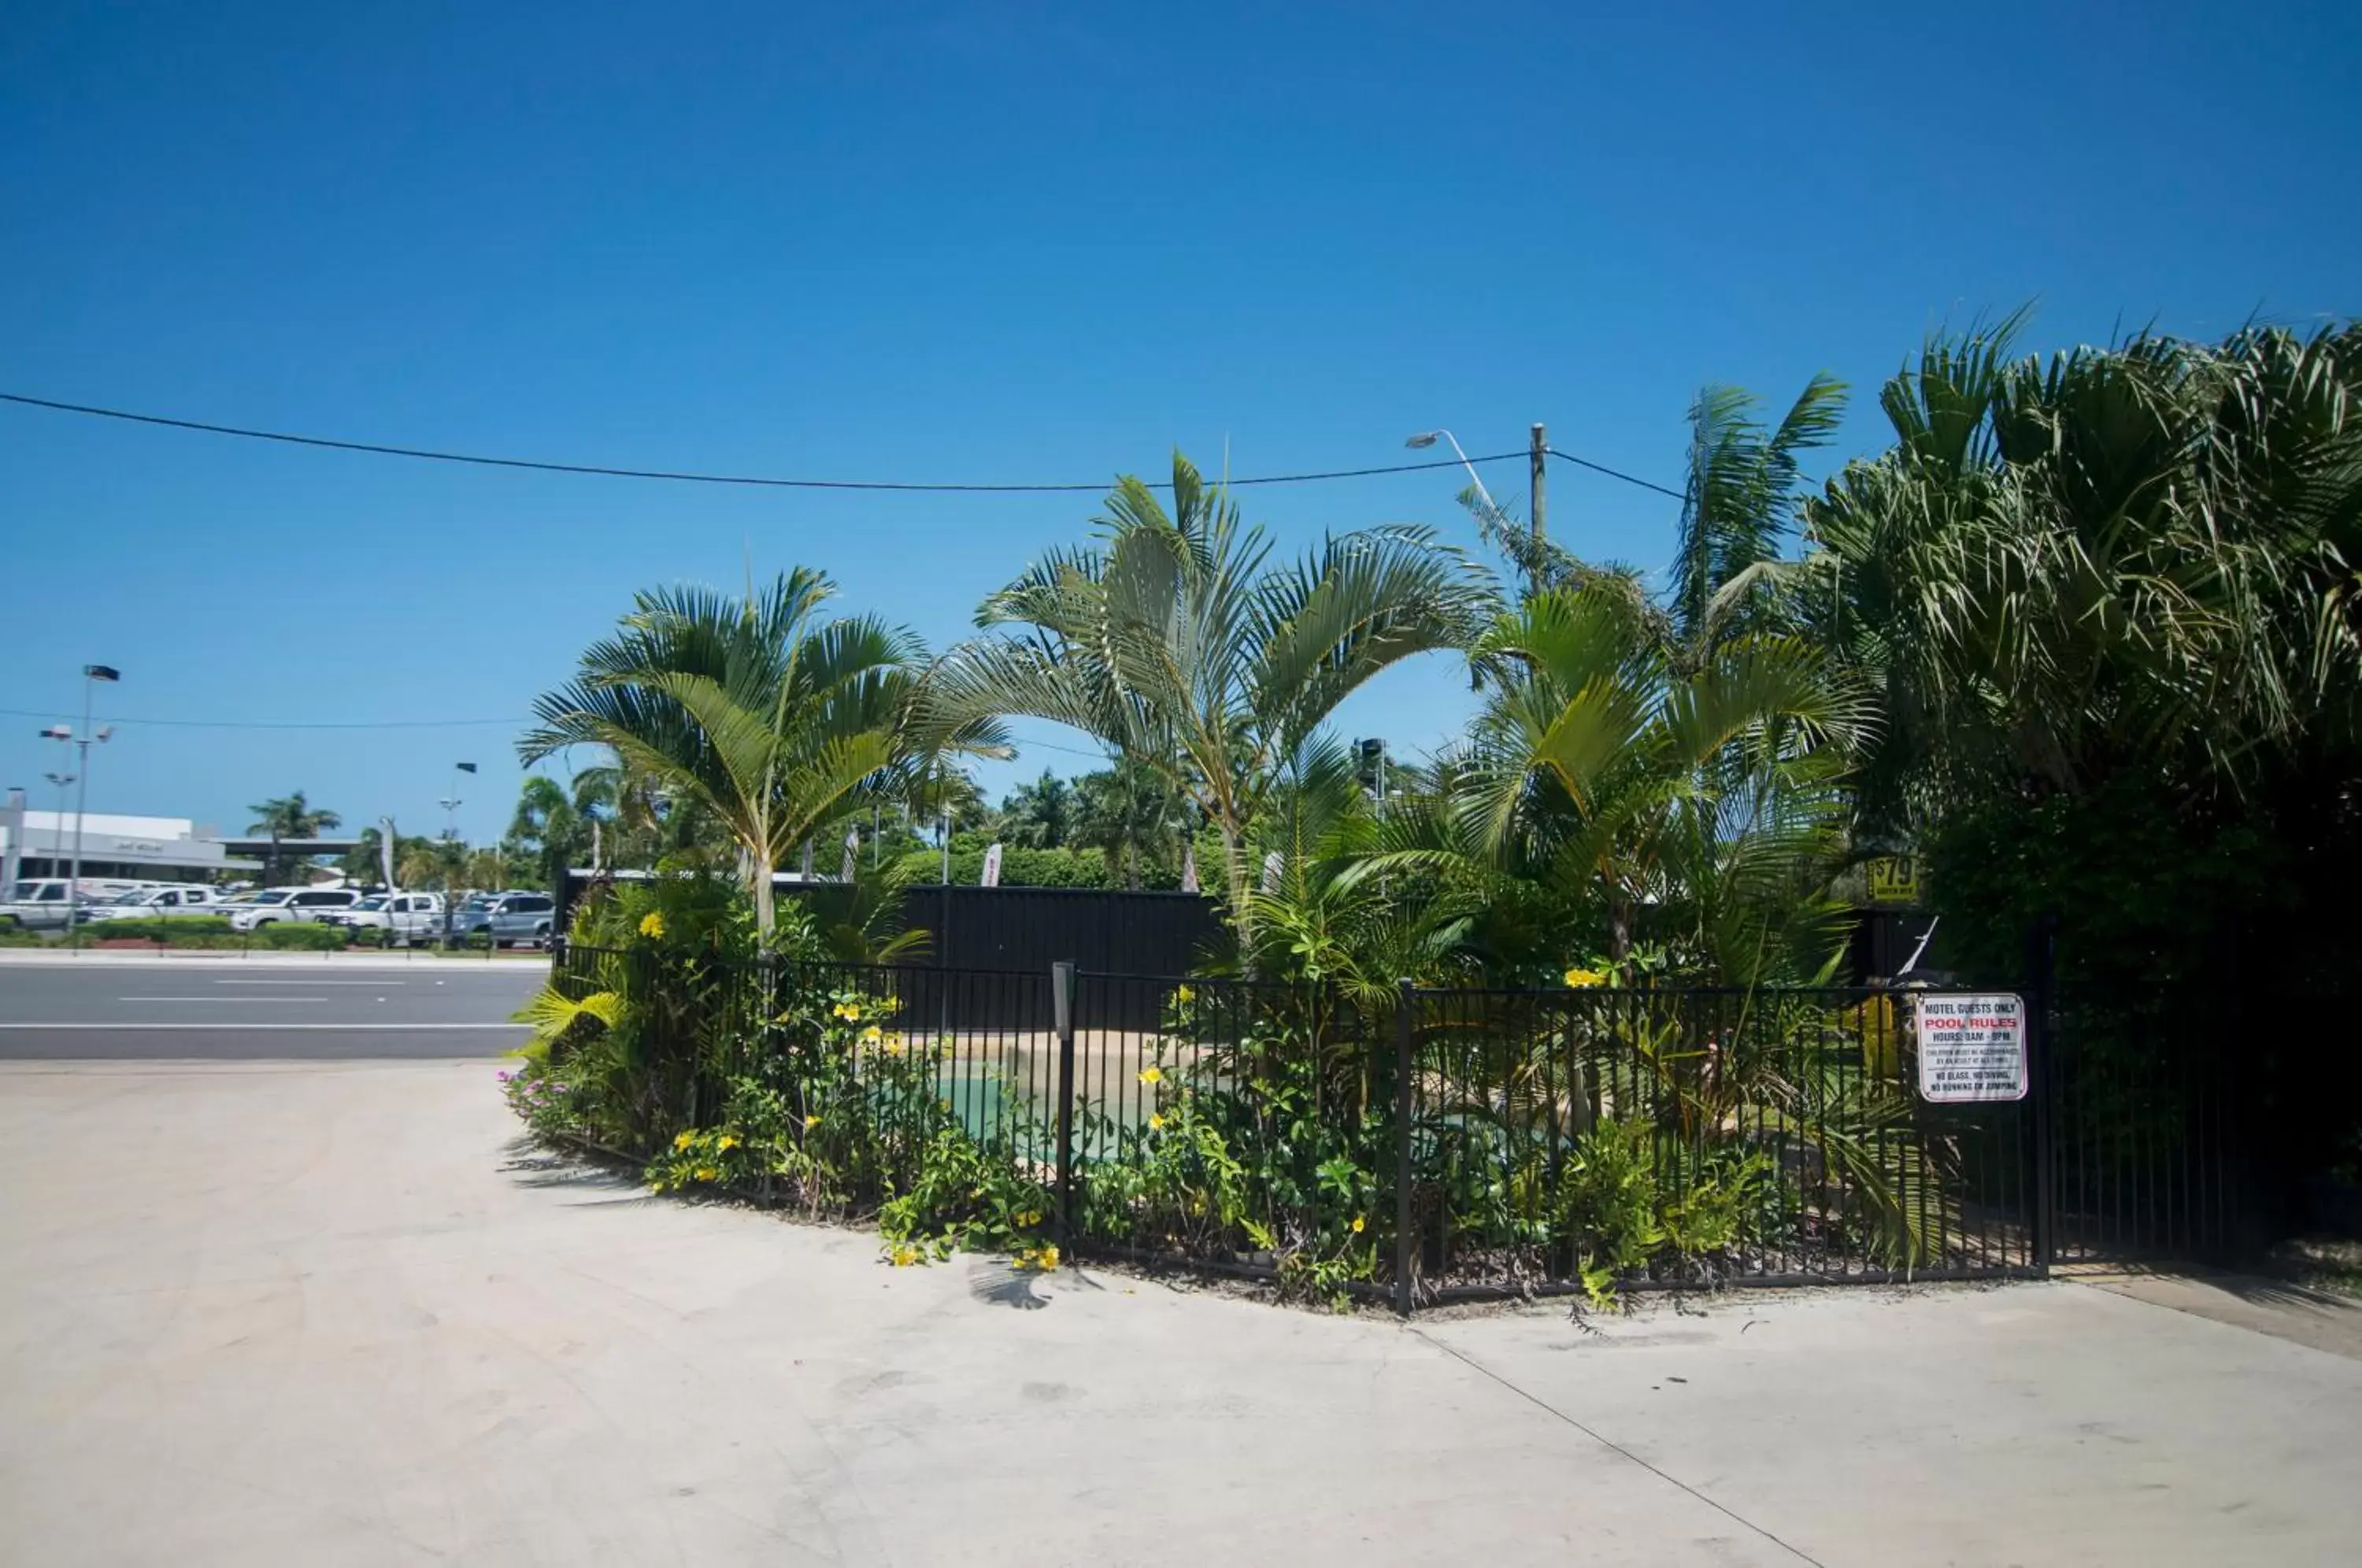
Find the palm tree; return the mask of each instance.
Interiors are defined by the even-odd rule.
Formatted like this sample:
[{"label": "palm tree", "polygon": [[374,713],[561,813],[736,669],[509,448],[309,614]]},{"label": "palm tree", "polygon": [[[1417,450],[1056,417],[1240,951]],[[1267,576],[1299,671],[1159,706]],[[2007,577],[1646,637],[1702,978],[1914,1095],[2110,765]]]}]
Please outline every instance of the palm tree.
[{"label": "palm tree", "polygon": [[870,616],[820,619],[834,587],[824,574],[800,567],[740,601],[688,586],[643,591],[613,635],[585,650],[576,679],[535,701],[536,726],[519,742],[520,756],[529,765],[573,745],[597,745],[705,809],[725,827],[738,849],[764,939],[775,927],[773,874],[804,841],[822,832],[864,790],[881,790],[946,749],[991,751],[999,738],[989,723],[937,723],[919,672],[924,651],[913,635]]},{"label": "palm tree", "polygon": [[2022,312],[1991,326],[1935,339],[1882,393],[1897,444],[1849,468],[1808,510],[1818,555],[1803,568],[1802,602],[1819,635],[1881,685],[1888,723],[1869,773],[1866,811],[1902,832],[1993,790],[2081,796],[2114,778],[2195,759],[2188,777],[2235,793],[2279,751],[2312,733],[2352,734],[2362,641],[2355,570],[2362,478],[2362,326],[2301,337],[2278,328],[2246,331],[2217,346],[2148,337],[2040,359],[2014,355]]},{"label": "palm tree", "polygon": [[259,817],[245,830],[249,834],[268,834],[272,841],[267,862],[266,880],[275,882],[284,878],[286,863],[280,847],[284,841],[317,838],[323,832],[339,827],[342,818],[334,812],[310,809],[304,791],[299,790],[285,797],[271,799],[248,806]]},{"label": "palm tree", "polygon": [[1071,725],[1162,777],[1197,805],[1221,835],[1229,907],[1244,937],[1251,931],[1251,834],[1286,765],[1343,700],[1381,670],[1418,653],[1458,646],[1494,602],[1489,579],[1421,527],[1386,527],[1331,537],[1294,566],[1275,564],[1264,531],[1242,526],[1236,503],[1175,454],[1170,513],[1146,483],[1127,476],[1108,497],[1098,547],[1054,552],[984,603],[978,624],[1017,631],[971,641],[947,657],[939,674],[947,711],[977,716],[1021,714]]},{"label": "palm tree", "polygon": [[1076,803],[1075,788],[1046,768],[1036,781],[1018,786],[1004,801],[1001,809],[1009,841],[1020,846],[1034,848],[1061,848],[1072,834]]},{"label": "palm tree", "polygon": [[546,884],[556,893],[587,837],[585,815],[576,803],[583,795],[579,776],[573,791],[544,775],[529,775],[524,782],[508,835],[524,854],[539,862]]},{"label": "palm tree", "polygon": [[397,853],[396,874],[401,886],[412,889],[450,891],[461,886],[468,853],[465,845],[454,839],[404,838]]},{"label": "palm tree", "polygon": [[1690,668],[1691,650],[1658,636],[1649,607],[1610,582],[1547,591],[1503,616],[1476,641],[1472,656],[1487,681],[1487,701],[1455,772],[1452,829],[1461,850],[1483,863],[1564,889],[1595,889],[1611,958],[1629,951],[1638,911],[1648,904],[1685,923],[1703,960],[1724,969],[1724,979],[1752,981],[1794,917],[1825,918],[1815,896],[1834,871],[1842,799],[1835,788],[1843,751],[1860,739],[1871,714],[1825,651],[1798,636],[1758,632],[1720,641]]},{"label": "palm tree", "polygon": [[1110,882],[1118,878],[1130,889],[1141,889],[1142,863],[1170,864],[1176,860],[1172,848],[1188,830],[1182,800],[1168,778],[1136,759],[1120,758],[1113,768],[1084,775],[1075,781],[1073,843],[1082,847],[1098,849],[1106,856]]}]

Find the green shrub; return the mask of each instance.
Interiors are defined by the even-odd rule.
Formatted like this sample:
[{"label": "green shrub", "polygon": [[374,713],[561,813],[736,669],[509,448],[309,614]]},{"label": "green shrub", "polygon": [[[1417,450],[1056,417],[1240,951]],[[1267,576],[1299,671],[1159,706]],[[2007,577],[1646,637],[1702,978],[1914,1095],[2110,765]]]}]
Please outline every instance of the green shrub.
[{"label": "green shrub", "polygon": [[[1001,886],[1102,889],[1116,885],[1109,878],[1105,856],[1098,852],[1062,848],[1038,849],[1004,845],[1000,880]],[[940,850],[923,850],[905,855],[897,865],[914,883],[932,883],[941,880],[943,865]],[[957,885],[975,885],[980,881],[985,849],[978,847],[963,848],[955,841],[951,859],[951,880]]]},{"label": "green shrub", "polygon": [[82,929],[90,940],[138,940],[171,944],[191,937],[226,936],[233,933],[228,917],[216,915],[183,915],[95,922]]},{"label": "green shrub", "polygon": [[315,922],[273,922],[264,925],[253,933],[259,945],[275,950],[316,951],[322,952],[340,950],[347,945],[347,933],[342,928]]}]

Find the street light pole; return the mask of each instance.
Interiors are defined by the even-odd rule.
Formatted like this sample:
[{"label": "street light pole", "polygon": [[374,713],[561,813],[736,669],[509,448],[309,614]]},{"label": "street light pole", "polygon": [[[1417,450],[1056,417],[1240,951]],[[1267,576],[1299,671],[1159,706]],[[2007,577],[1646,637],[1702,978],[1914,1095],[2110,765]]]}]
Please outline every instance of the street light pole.
[{"label": "street light pole", "polygon": [[77,787],[74,834],[67,898],[70,933],[74,916],[74,904],[78,896],[86,804],[87,779],[90,769],[90,747],[94,740],[103,743],[111,737],[111,727],[93,734],[94,685],[102,680],[111,683],[120,680],[119,671],[112,667],[94,664],[83,667],[85,680],[85,701],[82,729],[77,740],[81,763]]},{"label": "street light pole", "polygon": [[49,771],[45,775],[46,780],[58,789],[59,800],[48,857],[50,872],[54,875],[60,838],[63,831],[62,825],[67,814],[68,790],[76,781],[78,775],[72,772]]},{"label": "street light pole", "polygon": [[1440,428],[1413,435],[1406,439],[1405,446],[1413,449],[1424,449],[1431,447],[1440,439],[1448,443],[1468,473],[1475,489],[1489,509],[1496,514],[1501,511],[1456,438],[1448,429]]}]

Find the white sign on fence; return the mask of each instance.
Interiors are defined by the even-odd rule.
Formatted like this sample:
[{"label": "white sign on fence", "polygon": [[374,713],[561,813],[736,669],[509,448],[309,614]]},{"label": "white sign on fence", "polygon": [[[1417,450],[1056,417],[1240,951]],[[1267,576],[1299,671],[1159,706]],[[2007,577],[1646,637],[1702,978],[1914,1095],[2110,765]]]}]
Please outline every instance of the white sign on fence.
[{"label": "white sign on fence", "polygon": [[985,856],[980,877],[980,886],[987,888],[999,888],[1002,864],[1002,845],[997,842],[988,845]]},{"label": "white sign on fence", "polygon": [[2029,1083],[2025,1012],[2022,999],[2014,994],[1922,994],[1914,997],[1919,1089],[1924,1099],[1936,1103],[2018,1100],[2027,1096]]}]

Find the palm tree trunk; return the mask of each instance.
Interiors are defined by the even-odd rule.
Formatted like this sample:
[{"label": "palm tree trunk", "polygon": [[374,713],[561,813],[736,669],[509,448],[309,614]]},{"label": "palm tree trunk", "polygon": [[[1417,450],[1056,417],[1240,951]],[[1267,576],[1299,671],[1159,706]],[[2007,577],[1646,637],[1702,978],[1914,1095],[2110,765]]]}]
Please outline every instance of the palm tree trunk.
[{"label": "palm tree trunk", "polygon": [[1248,895],[1250,879],[1243,857],[1245,851],[1242,831],[1226,812],[1218,818],[1224,851],[1225,872],[1232,922],[1248,977],[1253,977],[1253,920]]},{"label": "palm tree trunk", "polygon": [[763,945],[767,946],[775,928],[776,911],[775,906],[774,867],[767,855],[751,856],[750,878],[757,922],[758,935]]}]

